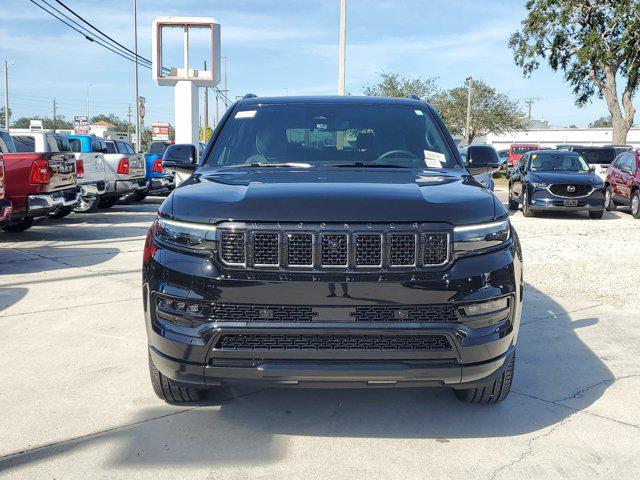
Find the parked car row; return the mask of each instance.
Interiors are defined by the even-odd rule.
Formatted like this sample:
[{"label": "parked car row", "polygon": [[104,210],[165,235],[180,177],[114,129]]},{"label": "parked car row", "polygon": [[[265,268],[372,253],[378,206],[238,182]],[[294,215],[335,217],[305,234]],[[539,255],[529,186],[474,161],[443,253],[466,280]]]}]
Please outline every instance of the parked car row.
[{"label": "parked car row", "polygon": [[90,135],[62,135],[52,132],[36,131],[22,132],[11,135],[5,130],[0,130],[0,152],[3,158],[0,180],[0,226],[4,231],[17,232],[30,228],[37,217],[63,218],[74,211],[80,213],[91,212],[98,208],[110,208],[121,199],[128,202],[142,200],[150,193],[168,193],[173,187],[173,177],[162,168],[162,160],[154,160],[149,169],[144,155],[135,153],[131,144],[118,140],[108,140]]}]

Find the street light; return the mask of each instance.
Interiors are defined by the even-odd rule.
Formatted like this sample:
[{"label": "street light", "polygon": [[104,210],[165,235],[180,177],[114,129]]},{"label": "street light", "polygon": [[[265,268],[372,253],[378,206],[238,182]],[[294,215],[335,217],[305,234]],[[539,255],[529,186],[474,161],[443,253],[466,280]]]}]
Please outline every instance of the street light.
[{"label": "street light", "polygon": [[471,112],[471,94],[472,84],[473,78],[470,76],[466,78],[467,88],[468,92],[467,93],[467,105],[466,120],[465,137],[466,145],[469,145],[470,141],[470,134]]},{"label": "street light", "polygon": [[5,109],[4,113],[5,119],[5,129],[8,130],[9,128],[9,110],[8,77],[8,69],[9,65],[14,65],[14,61],[9,61],[5,59],[4,79],[5,101]]}]

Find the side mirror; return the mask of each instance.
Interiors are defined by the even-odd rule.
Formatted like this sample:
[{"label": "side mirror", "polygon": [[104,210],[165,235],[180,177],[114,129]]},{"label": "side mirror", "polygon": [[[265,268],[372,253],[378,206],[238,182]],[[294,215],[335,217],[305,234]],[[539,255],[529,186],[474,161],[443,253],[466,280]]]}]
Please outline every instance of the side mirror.
[{"label": "side mirror", "polygon": [[488,145],[469,145],[467,150],[468,158],[466,168],[471,175],[479,175],[487,173],[493,173],[499,169],[500,165],[500,160],[496,150],[492,147]]},{"label": "side mirror", "polygon": [[175,144],[167,147],[163,155],[162,160],[163,167],[179,170],[194,171],[197,167],[197,161],[196,150],[194,146],[190,144]]},{"label": "side mirror", "polygon": [[592,165],[589,166],[589,171],[591,172],[595,172],[595,167]]}]

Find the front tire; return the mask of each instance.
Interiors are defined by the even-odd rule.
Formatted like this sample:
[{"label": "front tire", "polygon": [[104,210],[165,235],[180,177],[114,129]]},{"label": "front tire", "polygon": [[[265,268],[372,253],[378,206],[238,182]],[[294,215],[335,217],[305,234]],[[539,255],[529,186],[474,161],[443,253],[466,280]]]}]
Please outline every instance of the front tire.
[{"label": "front tire", "polygon": [[611,186],[608,186],[605,191],[605,209],[608,211],[615,211],[617,206],[613,200],[613,197],[612,190]]},{"label": "front tire", "polygon": [[176,382],[163,375],[157,368],[153,362],[149,353],[148,358],[149,369],[152,386],[155,393],[158,397],[168,403],[176,403],[195,402],[201,400],[207,390]]},{"label": "front tire", "polygon": [[640,190],[636,190],[632,195],[631,202],[631,212],[632,216],[636,219],[640,219]]},{"label": "front tire", "polygon": [[98,208],[103,209],[111,208],[112,207],[116,204],[118,200],[118,196],[110,196],[106,197],[100,197],[98,204]]},{"label": "front tire", "polygon": [[22,232],[27,230],[33,226],[34,220],[32,217],[23,217],[23,218],[11,221],[9,224],[2,227],[2,230],[9,233],[17,233]]},{"label": "front tire", "polygon": [[464,389],[455,389],[454,392],[459,400],[466,403],[483,404],[496,404],[506,399],[509,394],[513,378],[515,363],[515,351],[506,359],[504,369],[491,380],[474,388]]},{"label": "front tire", "polygon": [[513,188],[509,187],[508,207],[509,210],[516,211],[518,210],[519,204],[517,201],[513,200],[512,195],[512,189]]},{"label": "front tire", "polygon": [[524,189],[522,199],[522,208],[523,216],[526,217],[532,217],[536,214],[531,210],[529,203],[529,196],[525,186],[522,188]]}]

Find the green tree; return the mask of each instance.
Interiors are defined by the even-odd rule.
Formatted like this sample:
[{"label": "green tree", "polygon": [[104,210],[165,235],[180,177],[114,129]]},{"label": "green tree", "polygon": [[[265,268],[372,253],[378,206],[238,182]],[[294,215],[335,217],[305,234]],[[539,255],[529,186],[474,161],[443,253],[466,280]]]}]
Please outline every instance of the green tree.
[{"label": "green tree", "polygon": [[[515,63],[522,68],[525,76],[529,76],[545,60],[554,71],[563,70],[565,80],[570,84],[576,97],[576,105],[583,106],[596,94],[605,100],[612,119],[614,145],[625,145],[628,132],[633,124],[635,112],[632,99],[637,90],[640,68],[640,0],[577,1],[573,0],[529,0],[526,4],[529,14],[521,23],[521,29],[510,36],[509,45],[514,52]],[[617,86],[622,83],[621,92]]]},{"label": "green tree", "polygon": [[43,120],[43,128],[47,130],[59,129],[73,129],[73,123],[65,120],[64,116],[58,116],[55,123],[52,118],[46,117],[35,116],[33,117],[21,117],[14,121],[12,125],[13,128],[29,128],[31,120]]},{"label": "green tree", "polygon": [[[1,123],[4,127],[5,113],[5,107],[0,107],[0,125]],[[12,115],[12,111],[10,107],[8,110],[9,121],[10,120],[11,120]]]},{"label": "green tree", "polygon": [[199,139],[202,142],[206,144],[211,136],[214,130],[210,127],[212,126],[207,126],[205,132],[205,127],[200,128]]},{"label": "green tree", "polygon": [[614,125],[613,124],[611,116],[602,116],[589,124],[590,129],[591,128],[610,128]]},{"label": "green tree", "polygon": [[[471,87],[471,105],[470,142],[476,137],[492,133],[502,133],[507,131],[527,128],[524,115],[517,102],[510,99],[507,95],[497,92],[494,88],[479,80],[472,80]],[[467,85],[465,85],[441,92],[432,99],[432,103],[443,119],[452,134],[464,135],[466,126],[468,93]]]},{"label": "green tree", "polygon": [[431,78],[423,79],[400,76],[399,74],[391,73],[380,73],[381,80],[378,83],[366,86],[363,90],[363,93],[368,96],[395,97],[407,97],[413,94],[428,102],[438,90],[437,83],[437,78]]}]

